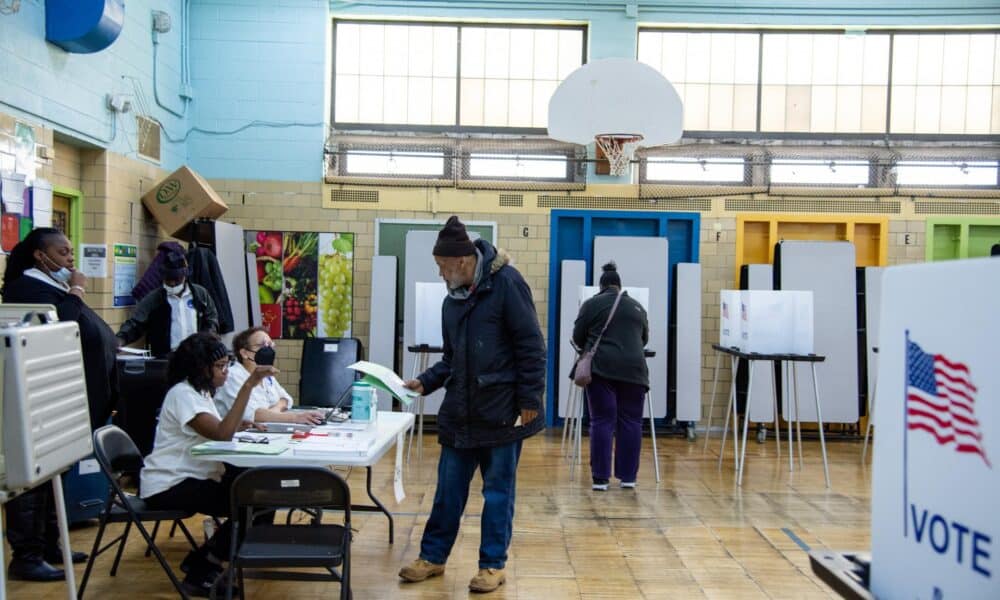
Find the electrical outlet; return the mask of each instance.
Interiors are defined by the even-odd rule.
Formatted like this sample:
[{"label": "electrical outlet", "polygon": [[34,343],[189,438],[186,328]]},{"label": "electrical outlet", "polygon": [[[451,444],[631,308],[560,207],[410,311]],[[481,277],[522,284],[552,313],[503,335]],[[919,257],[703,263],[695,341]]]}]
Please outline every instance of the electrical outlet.
[{"label": "electrical outlet", "polygon": [[107,107],[111,112],[124,113],[131,111],[131,101],[127,95],[121,94],[108,94],[106,97],[106,101]]}]

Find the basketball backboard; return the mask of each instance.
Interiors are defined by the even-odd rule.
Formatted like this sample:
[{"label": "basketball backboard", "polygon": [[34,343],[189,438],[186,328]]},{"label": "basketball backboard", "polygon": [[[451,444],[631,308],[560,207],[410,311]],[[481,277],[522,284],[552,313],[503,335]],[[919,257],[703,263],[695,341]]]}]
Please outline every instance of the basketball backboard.
[{"label": "basketball backboard", "polygon": [[594,142],[596,136],[607,134],[634,135],[642,136],[637,146],[648,147],[672,143],[680,139],[683,131],[682,106],[680,98],[668,80],[652,67],[629,58],[606,58],[587,63],[573,72],[558,86],[549,102],[548,123],[548,136],[557,140],[584,145]]}]

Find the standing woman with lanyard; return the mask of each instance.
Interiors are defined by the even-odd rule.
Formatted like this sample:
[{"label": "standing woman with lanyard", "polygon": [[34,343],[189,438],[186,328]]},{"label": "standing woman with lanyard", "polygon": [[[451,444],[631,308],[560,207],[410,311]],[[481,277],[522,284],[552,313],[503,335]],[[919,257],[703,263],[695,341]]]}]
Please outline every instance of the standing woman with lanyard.
[{"label": "standing woman with lanyard", "polygon": [[[79,325],[85,377],[92,430],[106,424],[114,406],[112,381],[117,343],[113,331],[85,302],[87,278],[74,268],[73,249],[65,235],[53,228],[37,228],[14,247],[8,257],[1,293],[6,303],[54,304],[60,321],[76,321]],[[64,571],[51,565],[61,563],[51,486],[46,484],[13,499],[5,505],[7,517],[7,536],[13,550],[13,558],[8,571],[11,578],[35,581],[50,581],[64,579]],[[84,562],[87,557],[82,553],[73,553],[73,563]]]},{"label": "standing woman with lanyard", "polygon": [[599,293],[582,304],[574,325],[573,344],[585,351],[597,344],[597,349],[592,361],[592,380],[586,387],[590,416],[591,466],[594,490],[603,491],[608,489],[612,464],[612,446],[614,441],[614,471],[623,488],[635,488],[642,442],[643,401],[648,388],[648,369],[644,353],[649,331],[647,315],[641,304],[622,290],[621,280],[614,263],[610,262],[602,267]]}]

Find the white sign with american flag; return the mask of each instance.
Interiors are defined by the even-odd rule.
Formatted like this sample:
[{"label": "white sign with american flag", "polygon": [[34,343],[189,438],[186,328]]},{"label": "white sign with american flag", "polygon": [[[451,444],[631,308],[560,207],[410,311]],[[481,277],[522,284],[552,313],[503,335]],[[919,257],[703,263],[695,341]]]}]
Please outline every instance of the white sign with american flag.
[{"label": "white sign with american flag", "polygon": [[878,376],[875,416],[875,442],[872,490],[872,542],[871,591],[879,598],[1000,598],[1000,469],[993,466],[1000,453],[1000,363],[1000,259],[979,259],[893,267],[885,270],[880,317]]}]

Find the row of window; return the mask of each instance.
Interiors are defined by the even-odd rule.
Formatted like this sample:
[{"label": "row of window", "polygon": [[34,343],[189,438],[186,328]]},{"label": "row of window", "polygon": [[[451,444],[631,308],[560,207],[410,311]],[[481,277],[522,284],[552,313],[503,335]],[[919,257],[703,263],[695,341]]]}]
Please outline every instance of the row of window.
[{"label": "row of window", "polygon": [[[707,31],[643,28],[638,33],[637,58],[663,73],[683,98],[685,131],[783,133],[987,135],[1000,132],[1000,37],[994,32],[905,32],[871,31],[859,36],[837,32]],[[558,84],[585,61],[586,27],[564,26],[334,21],[333,121],[338,128],[375,127],[433,129],[545,130],[548,101]]]},{"label": "row of window", "polygon": [[[772,185],[848,186],[853,187],[879,186],[887,178],[875,174],[883,169],[897,186],[996,187],[1000,184],[1000,164],[995,160],[902,160],[889,165],[867,160],[801,159],[775,159],[759,163],[747,158],[644,157],[640,162],[640,182],[715,185],[751,185],[753,166],[766,167]],[[388,177],[442,179],[452,177],[452,156],[444,151],[349,150],[342,153],[338,175],[352,177]],[[463,178],[544,181],[572,181],[577,161],[566,155],[469,153],[461,161]]]}]

